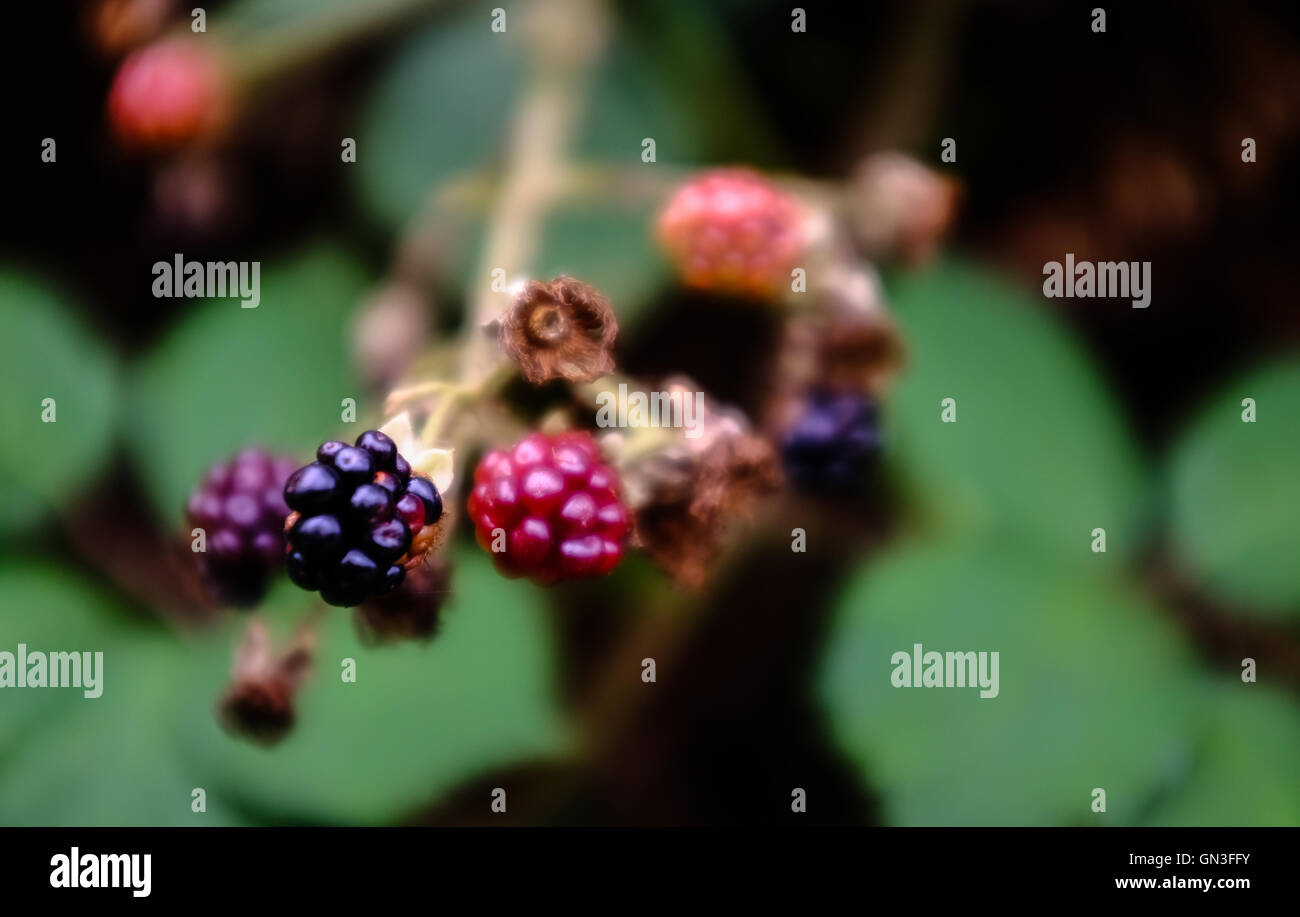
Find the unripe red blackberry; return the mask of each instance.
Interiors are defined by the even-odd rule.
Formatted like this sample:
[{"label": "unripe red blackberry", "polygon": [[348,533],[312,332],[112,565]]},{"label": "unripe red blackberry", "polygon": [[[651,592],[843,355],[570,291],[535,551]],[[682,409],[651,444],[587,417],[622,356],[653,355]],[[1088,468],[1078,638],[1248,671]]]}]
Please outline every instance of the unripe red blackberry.
[{"label": "unripe red blackberry", "polygon": [[797,201],[758,173],[742,169],[720,169],[706,172],[679,188],[660,214],[657,227],[658,239],[677,265],[685,284],[717,291],[770,296],[789,283],[792,269],[797,266],[807,244],[804,213]]},{"label": "unripe red blackberry", "polygon": [[317,460],[293,472],[284,487],[284,499],[292,513],[285,521],[288,541],[287,570],[292,581],[308,591],[319,591],[324,601],[336,606],[353,606],[395,588],[404,580],[407,567],[417,561],[430,541],[428,534],[442,516],[442,498],[429,479],[413,474],[390,437],[374,430],[362,433],[352,447],[336,441],[325,442],[317,451]]},{"label": "unripe red blackberry", "polygon": [[137,50],[127,57],[117,72],[109,92],[108,112],[113,128],[123,143],[129,146],[152,149],[172,148],[216,134],[227,119],[230,102],[230,77],[216,56],[198,39],[176,38],[164,40]]},{"label": "unripe red blackberry", "polygon": [[621,498],[618,474],[601,460],[596,442],[586,432],[567,432],[552,436],[532,432],[508,451],[494,450],[483,457],[476,470],[468,507],[479,544],[491,553],[500,571],[509,576],[527,576],[540,583],[608,574],[623,557],[623,544],[630,527],[629,514]]},{"label": "unripe red blackberry", "polygon": [[246,449],[227,462],[212,467],[187,503],[186,514],[190,526],[205,531],[205,551],[197,554],[200,573],[209,592],[218,602],[244,607],[255,604],[263,597],[271,577],[280,567],[284,556],[283,523],[289,511],[282,497],[283,487],[296,463],[292,458],[272,456],[258,449]]}]

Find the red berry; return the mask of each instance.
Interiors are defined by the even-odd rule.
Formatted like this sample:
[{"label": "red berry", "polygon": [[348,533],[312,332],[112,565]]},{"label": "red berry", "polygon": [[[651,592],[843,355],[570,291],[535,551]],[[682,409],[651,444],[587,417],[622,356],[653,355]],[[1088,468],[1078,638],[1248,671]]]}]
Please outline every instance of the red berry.
[{"label": "red berry", "polygon": [[423,501],[414,493],[405,493],[397,503],[395,509],[395,514],[406,523],[413,534],[418,532],[425,525],[425,510]]},{"label": "red berry", "polygon": [[797,266],[807,244],[803,210],[796,200],[755,172],[742,169],[721,169],[707,172],[678,189],[659,216],[657,231],[660,241],[677,265],[685,284],[719,291],[771,295],[790,281],[790,271]]},{"label": "red berry", "polygon": [[474,473],[475,485],[467,504],[479,544],[492,553],[499,570],[510,576],[525,575],[544,585],[564,579],[599,576],[612,571],[623,557],[623,541],[629,529],[629,515],[620,498],[617,472],[601,462],[597,445],[588,433],[568,432],[553,436],[532,432],[508,451],[495,450],[485,455]]},{"label": "red berry", "polygon": [[168,39],[138,50],[127,57],[115,76],[108,98],[108,112],[115,131],[129,145],[150,148],[174,147],[215,134],[225,120],[229,101],[229,76],[211,52],[198,41],[186,39]]}]

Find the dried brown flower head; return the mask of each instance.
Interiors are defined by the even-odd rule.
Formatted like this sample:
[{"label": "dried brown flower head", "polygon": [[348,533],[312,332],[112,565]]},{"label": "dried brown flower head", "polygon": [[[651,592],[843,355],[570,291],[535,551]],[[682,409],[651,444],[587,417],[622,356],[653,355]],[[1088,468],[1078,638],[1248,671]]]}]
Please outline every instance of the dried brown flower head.
[{"label": "dried brown flower head", "polygon": [[295,720],[294,697],[309,671],[315,644],[314,623],[306,625],[283,652],[276,654],[264,623],[254,620],[249,624],[235,653],[232,682],[218,705],[218,717],[223,726],[233,733],[263,744],[273,744],[283,738],[293,726]]},{"label": "dried brown flower head", "polygon": [[[751,433],[749,423],[738,410],[721,408],[707,401],[698,406],[697,436],[676,435],[667,446],[629,460],[621,469],[630,504],[635,514],[635,542],[683,586],[697,589],[707,581],[712,563],[723,548],[730,522],[747,518],[760,497],[778,488],[781,480],[778,457],[768,441]],[[686,380],[675,380],[664,387],[669,392],[695,393],[695,387]]]},{"label": "dried brown flower head", "polygon": [[590,382],[614,370],[612,350],[619,328],[609,302],[591,286],[571,277],[561,276],[549,282],[529,281],[516,296],[513,305],[501,322],[499,332],[502,347],[532,384],[541,384],[559,377],[574,382]]}]

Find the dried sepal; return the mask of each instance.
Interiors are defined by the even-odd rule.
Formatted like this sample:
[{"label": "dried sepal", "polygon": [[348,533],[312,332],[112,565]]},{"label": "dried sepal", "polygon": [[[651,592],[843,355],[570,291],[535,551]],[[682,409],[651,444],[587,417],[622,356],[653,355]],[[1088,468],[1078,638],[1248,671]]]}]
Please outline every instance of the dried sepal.
[{"label": "dried sepal", "polygon": [[451,448],[428,448],[417,439],[408,411],[404,411],[389,419],[379,430],[385,434],[396,444],[399,453],[407,459],[413,472],[426,475],[441,494],[446,493],[454,481],[455,450]]},{"label": "dried sepal", "polygon": [[218,706],[218,717],[224,727],[233,733],[263,744],[274,744],[286,735],[295,722],[294,697],[309,672],[316,642],[315,626],[302,627],[284,651],[276,652],[264,623],[255,619],[249,623],[234,654],[232,680]]},{"label": "dried sepal", "polygon": [[618,331],[617,321],[607,300],[591,286],[568,276],[560,276],[549,282],[530,280],[517,292],[511,307],[500,320],[499,339],[504,351],[519,367],[525,378],[532,384],[540,384],[559,378],[586,384],[614,370],[613,347]]},{"label": "dried sepal", "polygon": [[[738,409],[720,407],[707,399],[697,405],[698,421],[692,437],[679,433],[663,448],[627,456],[621,468],[635,520],[635,544],[646,552],[681,585],[696,589],[707,583],[712,565],[724,545],[730,523],[747,518],[761,497],[775,490],[781,483],[779,459],[770,443],[751,432],[749,422]],[[665,391],[696,392],[689,380],[678,379],[665,384]]]}]

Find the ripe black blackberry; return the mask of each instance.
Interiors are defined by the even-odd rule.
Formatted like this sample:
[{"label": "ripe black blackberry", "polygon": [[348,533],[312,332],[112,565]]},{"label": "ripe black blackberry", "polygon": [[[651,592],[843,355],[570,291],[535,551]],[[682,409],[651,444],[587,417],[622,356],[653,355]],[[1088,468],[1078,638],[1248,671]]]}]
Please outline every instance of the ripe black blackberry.
[{"label": "ripe black blackberry", "polygon": [[316,461],[293,472],[284,488],[284,500],[292,512],[286,520],[287,572],[299,587],[318,592],[327,604],[348,607],[395,588],[405,579],[406,565],[423,554],[431,540],[431,528],[442,517],[441,495],[428,479],[413,473],[389,436],[374,430],[361,434],[352,446],[332,440],[319,447]]},{"label": "ripe black blackberry", "polygon": [[805,394],[793,421],[784,431],[781,438],[781,453],[787,476],[799,490],[826,492],[850,492],[861,486],[863,475],[879,451],[881,440],[877,405],[867,395],[856,392],[815,389]]},{"label": "ripe black blackberry", "polygon": [[251,448],[240,452],[228,462],[212,466],[187,504],[186,515],[191,528],[202,528],[205,534],[205,550],[197,555],[200,574],[210,595],[218,602],[243,607],[254,605],[264,596],[271,577],[282,566],[284,555],[283,523],[289,511],[282,496],[284,485],[297,463],[293,458],[272,456],[261,450]]}]

